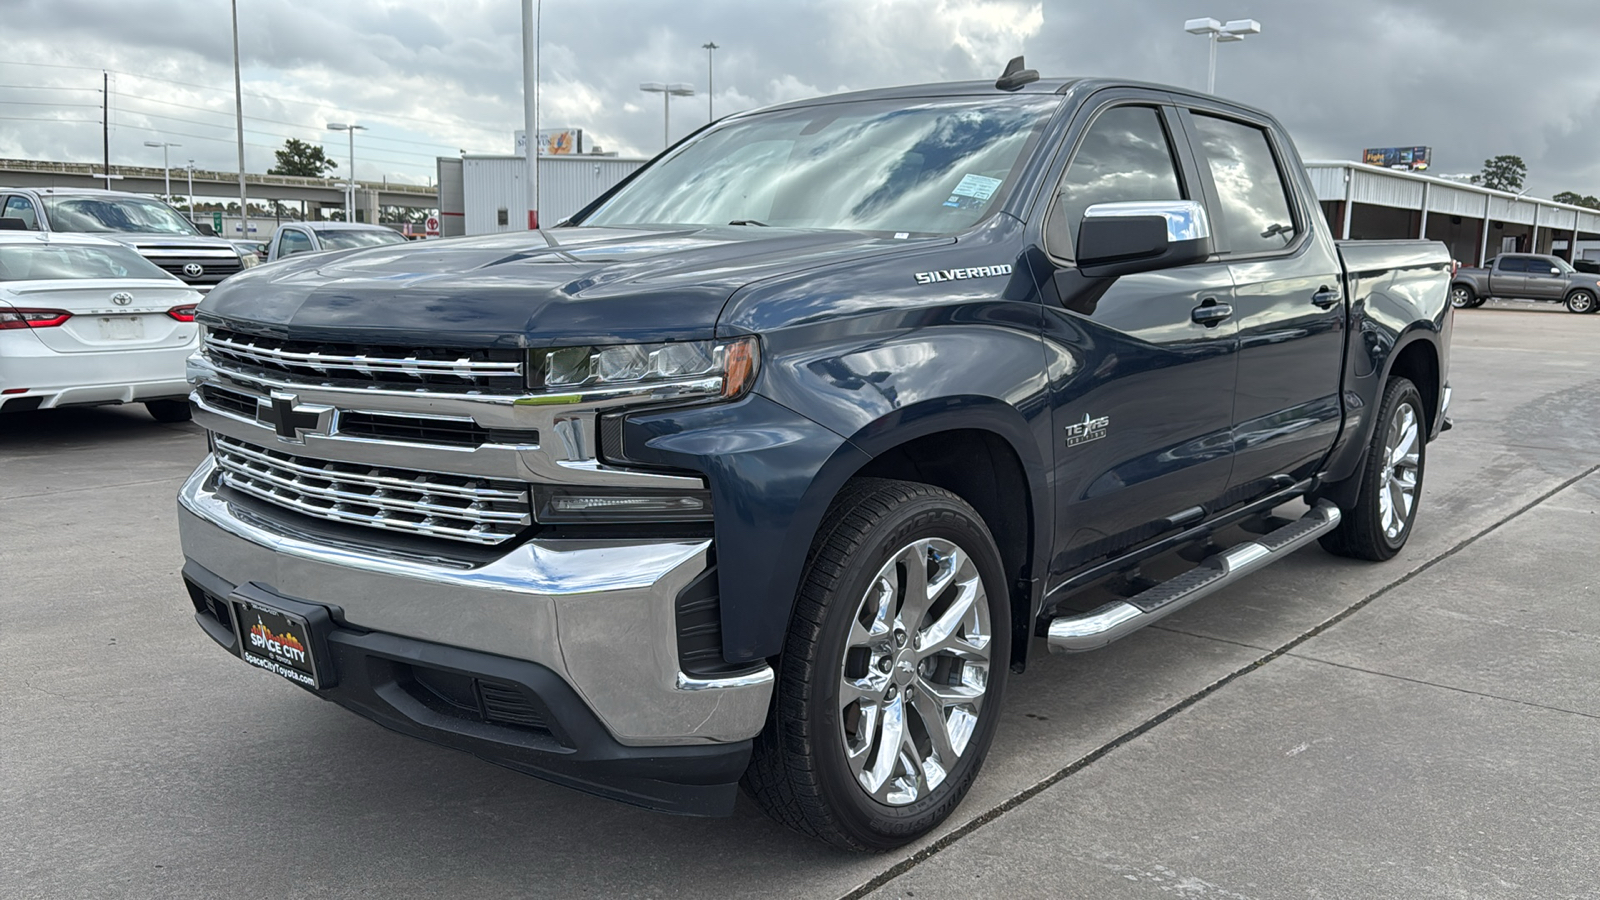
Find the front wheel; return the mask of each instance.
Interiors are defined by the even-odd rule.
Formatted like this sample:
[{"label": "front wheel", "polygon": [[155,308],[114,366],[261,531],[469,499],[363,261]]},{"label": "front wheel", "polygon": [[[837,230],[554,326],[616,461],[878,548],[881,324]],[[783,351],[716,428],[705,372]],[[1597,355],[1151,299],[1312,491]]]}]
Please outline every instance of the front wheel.
[{"label": "front wheel", "polygon": [[1362,480],[1353,509],[1345,510],[1339,526],[1320,540],[1325,549],[1337,555],[1374,561],[1389,560],[1402,549],[1410,535],[1417,512],[1426,461],[1427,427],[1420,394],[1410,380],[1395,376],[1386,386],[1361,476]]},{"label": "front wheel", "polygon": [[955,494],[928,485],[879,479],[853,480],[835,501],[814,541],[781,661],[768,726],[757,739],[744,786],[768,814],[792,828],[848,850],[887,850],[904,844],[930,831],[951,814],[975,779],[994,733],[1009,664],[1011,627],[1003,567],[989,531],[975,511]]},{"label": "front wheel", "polygon": [[1597,307],[1596,294],[1586,290],[1577,290],[1568,295],[1565,302],[1566,309],[1570,312],[1578,314],[1587,314],[1595,312]]},{"label": "front wheel", "polygon": [[1471,308],[1480,304],[1473,302],[1477,299],[1475,293],[1470,287],[1460,284],[1451,286],[1449,298],[1451,306],[1457,309]]}]

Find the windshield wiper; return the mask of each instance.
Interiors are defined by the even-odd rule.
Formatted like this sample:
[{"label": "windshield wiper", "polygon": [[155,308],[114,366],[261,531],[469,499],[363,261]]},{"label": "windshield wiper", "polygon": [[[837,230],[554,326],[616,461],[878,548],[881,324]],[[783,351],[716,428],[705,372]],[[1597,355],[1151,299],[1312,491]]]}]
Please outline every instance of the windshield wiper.
[{"label": "windshield wiper", "polygon": [[764,222],[753,219],[737,219],[729,222],[728,225],[743,226],[751,226],[770,227]]}]

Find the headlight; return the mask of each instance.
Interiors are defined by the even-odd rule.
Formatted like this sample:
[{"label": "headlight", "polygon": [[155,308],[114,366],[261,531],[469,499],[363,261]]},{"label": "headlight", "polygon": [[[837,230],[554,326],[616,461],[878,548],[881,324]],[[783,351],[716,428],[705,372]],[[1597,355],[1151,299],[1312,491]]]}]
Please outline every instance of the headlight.
[{"label": "headlight", "polygon": [[238,251],[241,267],[246,268],[254,267],[260,263],[259,257],[253,252]]},{"label": "headlight", "polygon": [[732,400],[749,391],[759,367],[759,344],[753,336],[730,340],[573,347],[531,351],[531,387],[550,393],[573,394],[631,388],[666,399],[678,397],[719,397]]}]

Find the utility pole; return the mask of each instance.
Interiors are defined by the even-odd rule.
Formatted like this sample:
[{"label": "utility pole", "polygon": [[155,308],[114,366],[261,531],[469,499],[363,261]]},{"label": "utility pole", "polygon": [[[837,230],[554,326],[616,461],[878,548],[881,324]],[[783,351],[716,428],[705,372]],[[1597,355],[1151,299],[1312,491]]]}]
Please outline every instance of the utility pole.
[{"label": "utility pole", "polygon": [[714,51],[720,47],[713,41],[701,46],[708,51],[708,122],[714,120]]},{"label": "utility pole", "polygon": [[249,238],[245,172],[245,157],[242,112],[242,96],[238,29],[237,0],[231,0],[235,87],[239,198],[240,196],[241,238]]},{"label": "utility pole", "polygon": [[527,186],[528,230],[539,229],[538,213],[539,195],[538,150],[538,90],[539,16],[542,6],[539,0],[522,0],[523,83],[526,178]]},{"label": "utility pole", "polygon": [[193,223],[194,211],[193,172],[194,170],[194,160],[190,159],[187,166],[188,172],[188,195],[190,219]]},{"label": "utility pole", "polygon": [[[110,172],[109,153],[109,73],[103,70],[103,84],[102,99],[103,103],[102,114],[103,136],[103,171],[109,176]],[[106,185],[108,190],[110,189],[110,180],[108,176]]]}]

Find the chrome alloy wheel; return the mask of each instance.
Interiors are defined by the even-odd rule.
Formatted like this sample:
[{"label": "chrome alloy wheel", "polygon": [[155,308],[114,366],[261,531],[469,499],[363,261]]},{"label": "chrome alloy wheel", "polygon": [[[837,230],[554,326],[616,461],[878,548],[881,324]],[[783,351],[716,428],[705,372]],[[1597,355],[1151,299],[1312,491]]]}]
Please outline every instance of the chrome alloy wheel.
[{"label": "chrome alloy wheel", "polygon": [[1415,504],[1420,470],[1420,435],[1418,414],[1410,402],[1402,402],[1396,408],[1389,424],[1384,450],[1386,481],[1379,494],[1379,511],[1384,534],[1391,541],[1398,539],[1407,526],[1411,512]]},{"label": "chrome alloy wheel", "polygon": [[1471,304],[1473,298],[1471,292],[1466,288],[1462,286],[1453,286],[1450,292],[1450,304],[1457,309],[1466,308]]},{"label": "chrome alloy wheel", "polygon": [[859,786],[876,801],[892,806],[905,806],[927,796],[940,785],[962,757],[976,729],[988,682],[991,640],[989,601],[976,563],[964,550],[949,540],[926,537],[896,551],[874,577],[853,618],[840,670],[839,714],[846,761]]}]

